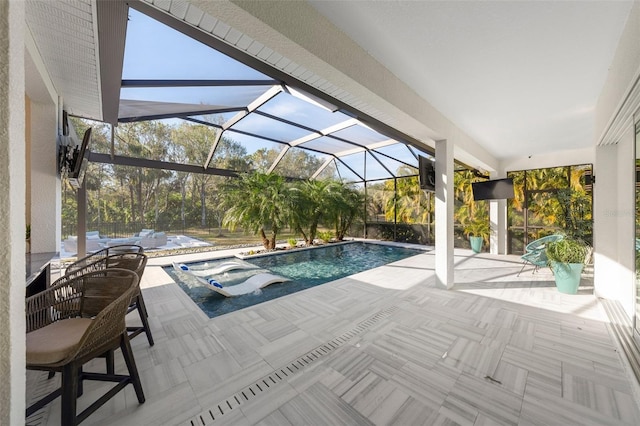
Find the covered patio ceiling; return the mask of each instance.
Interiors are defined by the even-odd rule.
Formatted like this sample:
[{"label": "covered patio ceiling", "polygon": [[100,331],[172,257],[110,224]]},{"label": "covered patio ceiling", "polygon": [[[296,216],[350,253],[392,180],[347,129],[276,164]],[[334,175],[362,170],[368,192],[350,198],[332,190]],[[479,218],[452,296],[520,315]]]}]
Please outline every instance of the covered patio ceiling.
[{"label": "covered patio ceiling", "polygon": [[[26,64],[27,79],[41,61],[69,113],[110,123],[175,116],[185,120],[200,120],[221,129],[234,138],[262,137],[262,142],[276,144],[285,152],[303,151],[331,158],[353,177],[361,176],[365,167],[351,170],[347,155],[369,158],[369,165],[385,171],[380,176],[393,176],[398,165],[413,164],[418,151],[433,152],[434,140],[453,139],[456,158],[476,169],[494,170],[503,158],[593,147],[594,107],[632,1],[579,3],[537,2],[330,2],[200,2],[165,0],[129,1],[59,0],[27,2],[26,18],[38,57]],[[210,48],[208,56],[214,51],[256,71],[253,75],[226,74],[214,67],[197,67],[206,74],[126,74],[124,55],[127,29],[138,24],[129,6]],[[329,114],[325,106],[337,117],[331,125],[323,126],[321,121],[310,123],[264,110],[275,105],[301,102],[301,98],[312,99],[322,115]],[[247,95],[242,99],[155,99],[153,93],[179,88],[183,94],[230,90]],[[263,135],[261,123],[276,121],[279,131]],[[148,33],[140,52],[163,41]],[[396,143],[405,144],[401,157],[389,152]],[[216,149],[212,145],[207,160],[210,168]],[[160,58],[168,59],[176,52],[161,51]],[[353,140],[363,132],[376,137]],[[204,114],[217,116],[217,121],[202,119]],[[397,163],[383,165],[387,155]],[[296,129],[285,135],[283,129]]]},{"label": "covered patio ceiling", "polygon": [[[65,97],[64,107],[70,114],[113,124],[163,119],[171,125],[187,122],[217,129],[203,164],[188,164],[189,170],[229,175],[220,158],[225,143],[240,143],[249,154],[261,150],[269,151],[276,157],[266,171],[303,179],[332,178],[354,183],[417,175],[418,156],[432,157],[433,152],[428,146],[340,101],[327,96],[316,88],[300,81],[236,49],[230,48],[228,44],[143,2],[132,2],[130,8],[120,2],[91,2],[86,0],[77,7],[65,1],[29,3],[27,8],[29,24],[47,67],[58,71],[51,74],[65,83],[57,85],[72,94],[77,82],[85,82],[89,88],[100,83],[101,87],[92,103],[91,91],[86,91],[88,99],[78,96]],[[87,49],[92,43],[85,43],[85,49],[68,49],[64,42],[79,43],[69,31],[61,35],[57,43],[50,42],[49,32],[60,32],[50,19],[50,15],[58,15],[62,19],[71,16],[102,28],[110,28],[111,32],[93,40],[95,50]],[[184,165],[172,164],[164,159],[135,159],[123,151],[116,156],[93,152],[90,160],[117,164],[185,170]],[[315,171],[306,170],[294,176],[279,168],[289,156],[295,159],[301,155],[312,158],[313,162],[320,165]],[[90,80],[91,73],[66,75],[67,62],[61,52],[72,54],[69,63],[84,62],[85,68],[95,67],[100,70],[97,80]],[[92,38],[91,27],[87,24],[83,38]],[[90,57],[94,62],[83,61]]]},{"label": "covered patio ceiling", "polygon": [[278,165],[286,163],[287,157],[299,158],[300,154],[311,156],[320,167],[308,174],[288,177],[311,179],[322,177],[329,177],[352,182],[362,182],[417,174],[419,151],[408,142],[408,137],[399,134],[394,138],[374,129],[340,107],[266,74],[271,70],[263,66],[264,73],[255,69],[197,40],[134,9],[129,9],[117,122],[122,123],[135,121],[177,119],[217,129],[204,164],[198,164],[206,169],[210,167],[222,168],[225,143],[238,143],[249,153],[261,150],[271,151],[276,157],[266,171],[285,174]]}]

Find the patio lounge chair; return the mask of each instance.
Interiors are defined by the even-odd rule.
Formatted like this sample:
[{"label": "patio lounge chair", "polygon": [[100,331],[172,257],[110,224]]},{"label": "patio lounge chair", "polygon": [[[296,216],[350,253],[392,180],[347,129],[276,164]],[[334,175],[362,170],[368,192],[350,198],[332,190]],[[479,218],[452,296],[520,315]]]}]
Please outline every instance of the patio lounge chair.
[{"label": "patio lounge chair", "polygon": [[547,243],[558,241],[564,238],[564,236],[559,234],[552,234],[533,241],[525,246],[525,253],[520,257],[523,261],[523,265],[517,276],[520,275],[528,263],[534,266],[533,274],[539,270],[539,268],[547,266],[548,260],[545,250]]},{"label": "patio lounge chair", "polygon": [[[90,253],[98,251],[105,247],[109,240],[108,238],[104,238],[99,235],[99,231],[87,231],[86,234],[86,251]],[[77,253],[77,236],[70,236],[63,241],[63,247],[65,252],[70,253]]]},{"label": "patio lounge chair", "polygon": [[165,232],[155,232],[151,232],[141,237],[139,244],[145,248],[150,249],[157,248],[166,245],[168,241]]},{"label": "patio lounge chair", "polygon": [[198,268],[190,267],[182,263],[180,264],[172,263],[173,267],[178,271],[200,277],[205,277],[224,273],[228,271],[240,269],[252,269],[257,268],[257,266],[243,262],[230,261],[228,262],[224,262],[212,268],[205,267],[203,268]]},{"label": "patio lounge chair", "polygon": [[[132,297],[138,292],[138,276],[132,271],[114,268],[108,270],[91,272],[87,274],[61,277],[48,289],[26,299],[26,368],[62,373],[61,387],[41,399],[26,409],[26,417],[30,416],[61,395],[61,425],[77,425],[129,384],[133,384],[139,403],[143,403],[145,399],[126,329],[125,316]],[[129,375],[83,372],[83,365],[92,359],[121,347]],[[83,394],[83,380],[111,381],[117,384],[82,412],[77,414],[77,397]]]},{"label": "patio lounge chair", "polygon": [[268,273],[259,273],[252,276],[240,284],[228,286],[223,286],[214,279],[213,278],[207,279],[200,277],[196,277],[199,282],[204,286],[226,297],[234,297],[252,293],[271,284],[290,281],[288,278]]}]

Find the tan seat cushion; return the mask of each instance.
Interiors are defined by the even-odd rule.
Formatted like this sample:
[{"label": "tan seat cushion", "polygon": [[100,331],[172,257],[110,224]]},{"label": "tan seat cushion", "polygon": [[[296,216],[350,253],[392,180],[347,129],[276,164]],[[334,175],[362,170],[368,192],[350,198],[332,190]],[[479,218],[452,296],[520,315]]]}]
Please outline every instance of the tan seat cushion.
[{"label": "tan seat cushion", "polygon": [[26,334],[26,361],[27,365],[42,365],[53,364],[64,359],[75,351],[82,337],[92,321],[90,318],[73,318],[61,320]]}]

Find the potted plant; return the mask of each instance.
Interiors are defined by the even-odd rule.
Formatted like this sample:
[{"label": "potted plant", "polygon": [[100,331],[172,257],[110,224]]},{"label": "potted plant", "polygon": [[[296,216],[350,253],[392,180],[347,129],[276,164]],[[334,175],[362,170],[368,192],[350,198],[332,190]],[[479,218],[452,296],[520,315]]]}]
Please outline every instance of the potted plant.
[{"label": "potted plant", "polygon": [[589,247],[583,240],[574,237],[566,236],[564,238],[547,244],[545,250],[549,265],[554,273],[554,277],[558,291],[569,294],[576,294],[580,283],[581,274],[589,252]]},{"label": "potted plant", "polygon": [[488,240],[490,232],[490,228],[487,218],[479,217],[471,218],[464,227],[464,233],[469,239],[472,250],[476,253],[480,253],[482,248],[483,242]]}]

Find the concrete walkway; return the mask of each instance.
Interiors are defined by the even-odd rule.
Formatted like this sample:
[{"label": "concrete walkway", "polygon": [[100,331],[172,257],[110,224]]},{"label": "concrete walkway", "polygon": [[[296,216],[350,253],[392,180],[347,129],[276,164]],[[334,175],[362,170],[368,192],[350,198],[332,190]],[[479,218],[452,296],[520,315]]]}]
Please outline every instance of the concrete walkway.
[{"label": "concrete walkway", "polygon": [[[435,288],[433,252],[426,253],[213,319],[208,319],[163,270],[160,265],[232,254],[223,252],[150,259],[142,285],[156,344],[151,348],[143,336],[132,341],[147,400],[140,406],[130,386],[82,423],[100,425],[318,425],[358,424],[495,425],[640,424],[636,382],[620,356],[602,308],[592,293],[588,274],[578,295],[559,294],[547,268],[534,275],[531,268],[516,276],[522,265],[518,256],[477,255],[468,250],[455,250],[455,289],[447,291]],[[29,424],[59,425],[59,400],[29,420]],[[82,410],[106,385],[88,382],[79,403]],[[29,374],[29,391],[55,385],[58,378],[46,382],[40,373]],[[116,355],[117,371],[127,371],[120,355]],[[86,368],[104,369],[103,359]]]}]

